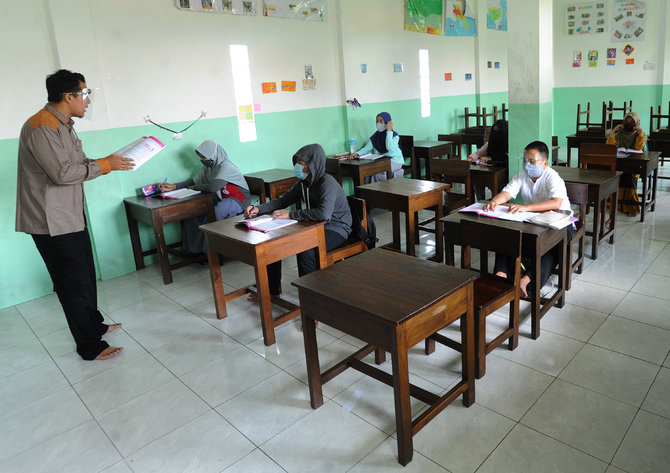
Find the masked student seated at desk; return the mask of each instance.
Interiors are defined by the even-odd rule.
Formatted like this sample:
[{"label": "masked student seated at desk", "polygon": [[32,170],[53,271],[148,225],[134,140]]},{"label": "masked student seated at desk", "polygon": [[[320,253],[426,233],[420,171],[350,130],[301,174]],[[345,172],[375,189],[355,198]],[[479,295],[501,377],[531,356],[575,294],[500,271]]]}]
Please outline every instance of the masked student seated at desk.
[{"label": "masked student seated at desk", "polygon": [[[276,218],[288,218],[300,221],[326,221],[325,232],[326,250],[330,251],[342,245],[348,238],[352,230],[352,216],[346,196],[340,184],[330,175],[325,172],[326,156],[322,147],[318,144],[310,144],[299,149],[292,158],[295,175],[299,179],[289,191],[279,198],[258,206],[248,206],[245,210],[245,217],[250,218],[269,213]],[[319,269],[316,248],[297,254],[298,270],[300,276],[306,275]],[[267,265],[270,294],[275,296],[281,294],[281,261]],[[302,210],[285,210],[293,204],[301,204]]]},{"label": "masked student seated at desk", "polygon": [[[491,128],[487,141],[480,149],[468,156],[467,160],[474,162],[478,162],[489,163],[498,166],[508,167],[508,121],[500,119],[496,121]],[[473,185],[473,193],[478,200],[485,200],[485,186]]]},{"label": "masked student seated at desk", "polygon": [[[390,114],[386,112],[382,112],[376,116],[376,123],[377,131],[370,137],[370,141],[365,146],[349,156],[348,159],[352,159],[376,151],[377,154],[389,156],[391,159],[391,170],[394,177],[403,177],[404,173],[402,166],[404,162],[402,151],[399,146],[399,134],[393,130],[393,124]],[[382,172],[374,175],[366,179],[366,183],[386,180],[386,173]]]},{"label": "masked student seated at desk", "polygon": [[[542,212],[552,210],[571,210],[565,183],[558,173],[548,166],[549,151],[547,145],[539,140],[528,144],[524,151],[523,162],[523,169],[513,177],[500,193],[484,206],[484,210],[493,210],[499,205],[506,203],[521,193],[524,204],[509,204],[509,211],[513,213],[523,211]],[[554,248],[541,258],[541,287],[545,285],[558,261],[558,249]],[[498,276],[509,278],[514,267],[514,260],[496,255],[494,271]],[[528,297],[528,293],[535,290],[533,282],[532,273],[527,269],[522,274],[520,285],[521,292],[524,297]],[[567,228],[569,245],[575,230],[574,226],[570,224]],[[533,267],[529,262],[524,262],[524,267],[529,268]]]},{"label": "masked student seated at desk", "polygon": [[[159,184],[161,192],[171,191],[177,189],[187,187],[206,192],[216,193],[219,201],[215,206],[216,219],[220,220],[241,214],[243,210],[251,201],[248,185],[238,168],[229,160],[226,151],[219,145],[211,140],[205,140],[195,151],[204,167],[191,179],[175,184]],[[207,223],[207,216],[203,215],[184,220],[182,226],[182,251],[187,254],[197,254],[206,252],[206,244],[204,240],[204,236],[198,227],[203,224]]]},{"label": "masked student seated at desk", "polygon": [[[622,123],[614,127],[606,142],[608,144],[614,144],[619,148],[624,148],[638,150],[644,150],[646,142],[646,135],[640,125],[640,119],[638,114],[634,112],[629,112],[625,117]],[[621,175],[618,197],[619,203],[618,208],[629,216],[633,217],[639,214],[639,206],[621,203],[621,201],[632,201],[639,202],[639,198],[637,190],[638,178],[634,175],[626,173]]]}]

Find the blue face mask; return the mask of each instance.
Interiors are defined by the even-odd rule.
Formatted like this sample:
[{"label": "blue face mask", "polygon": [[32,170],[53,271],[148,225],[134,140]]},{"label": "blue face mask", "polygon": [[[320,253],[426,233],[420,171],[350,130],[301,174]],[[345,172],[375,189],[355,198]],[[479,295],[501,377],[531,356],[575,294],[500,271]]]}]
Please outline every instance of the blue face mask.
[{"label": "blue face mask", "polygon": [[376,123],[376,125],[378,132],[382,132],[386,130],[387,129],[387,125],[383,123]]},{"label": "blue face mask", "polygon": [[206,167],[212,168],[214,165],[215,164],[213,159],[208,159],[204,160],[201,160],[202,164]]},{"label": "blue face mask", "polygon": [[544,171],[544,164],[538,164],[524,163],[524,168],[528,175],[532,178],[536,178],[540,176],[541,176]]},{"label": "blue face mask", "polygon": [[307,176],[307,175],[303,170],[304,166],[300,163],[296,163],[294,166],[294,173],[297,178],[301,180],[305,180]]}]

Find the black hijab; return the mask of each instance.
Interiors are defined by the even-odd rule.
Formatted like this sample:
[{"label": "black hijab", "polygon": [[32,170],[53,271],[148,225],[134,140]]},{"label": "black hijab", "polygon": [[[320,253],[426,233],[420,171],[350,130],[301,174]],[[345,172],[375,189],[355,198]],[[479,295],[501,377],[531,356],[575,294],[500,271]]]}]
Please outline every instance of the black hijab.
[{"label": "black hijab", "polygon": [[489,134],[487,154],[495,164],[508,165],[508,121],[500,119],[496,121],[493,125]]}]

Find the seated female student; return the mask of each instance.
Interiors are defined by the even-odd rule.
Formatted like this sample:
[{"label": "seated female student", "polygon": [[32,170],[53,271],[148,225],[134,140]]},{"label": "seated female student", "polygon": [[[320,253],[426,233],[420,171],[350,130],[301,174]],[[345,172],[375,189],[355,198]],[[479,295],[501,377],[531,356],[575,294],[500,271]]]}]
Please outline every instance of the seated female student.
[{"label": "seated female student", "polygon": [[[509,204],[508,211],[514,213],[521,211],[542,212],[552,210],[571,210],[565,183],[558,173],[548,166],[549,151],[547,145],[539,140],[526,145],[523,158],[524,169],[515,175],[499,194],[484,206],[484,210],[493,210],[499,205],[504,204],[513,199],[520,193],[524,204]],[[556,247],[541,258],[541,287],[545,285],[558,261],[558,251]],[[511,258],[496,255],[494,270],[496,275],[507,278],[512,278],[510,272],[514,266]],[[528,287],[532,280],[532,273],[524,270],[520,282],[520,289],[523,296],[528,297],[529,290],[534,291],[534,286]],[[568,235],[568,245],[574,234],[574,228],[571,224],[567,229]],[[525,264],[525,268],[531,268],[531,264]]]},{"label": "seated female student", "polygon": [[[219,200],[215,207],[216,220],[220,220],[241,214],[243,210],[251,201],[248,185],[238,168],[229,160],[226,152],[222,147],[212,140],[205,140],[195,151],[201,162],[203,167],[193,178],[176,184],[171,183],[159,184],[161,192],[187,187],[206,192],[216,193]],[[208,221],[206,215],[185,219],[182,224],[182,251],[187,254],[197,254],[206,252],[206,244],[204,240],[204,236],[198,227]]]},{"label": "seated female student", "polygon": [[[640,126],[640,119],[638,114],[634,112],[629,112],[624,118],[623,123],[614,127],[606,142],[608,144],[614,144],[619,148],[625,148],[639,150],[644,150],[646,142],[646,136],[643,130]],[[625,173],[621,175],[618,199],[619,201],[618,208],[629,216],[634,217],[639,213],[639,206],[632,204],[623,204],[622,201],[632,201],[639,202],[637,187],[637,176]]]},{"label": "seated female student", "polygon": [[[347,239],[352,230],[352,216],[345,193],[335,178],[325,172],[326,156],[322,147],[318,144],[310,144],[299,149],[292,158],[295,174],[299,181],[283,196],[259,206],[248,206],[245,210],[245,217],[252,218],[262,214],[272,213],[274,218],[289,218],[301,221],[326,221],[325,230],[326,250],[329,251],[342,245]],[[318,261],[316,248],[297,254],[299,276],[305,275],[318,270]],[[275,296],[281,294],[281,261],[267,265],[270,293]],[[302,210],[285,210],[291,204],[301,204]]]},{"label": "seated female student", "polygon": [[[472,161],[490,162],[494,165],[499,166],[508,167],[508,121],[500,119],[496,121],[493,125],[488,136],[488,140],[480,149],[468,156],[467,160]],[[474,194],[478,201],[485,199],[485,186],[473,185]]]},{"label": "seated female student", "polygon": [[[370,141],[362,148],[347,157],[351,159],[376,151],[377,154],[384,155],[391,157],[391,169],[394,177],[402,177],[404,173],[402,167],[404,160],[401,149],[399,147],[399,136],[397,132],[393,130],[393,125],[390,114],[386,112],[382,112],[376,116],[376,123],[377,131],[370,137]],[[375,182],[387,179],[386,173],[380,173],[370,177],[370,182]]]}]

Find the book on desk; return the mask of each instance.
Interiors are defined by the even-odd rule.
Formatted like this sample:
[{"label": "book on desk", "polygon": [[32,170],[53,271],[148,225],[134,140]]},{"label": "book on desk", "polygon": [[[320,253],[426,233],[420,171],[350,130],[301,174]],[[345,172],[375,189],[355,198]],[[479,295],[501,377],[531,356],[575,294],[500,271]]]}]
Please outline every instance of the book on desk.
[{"label": "book on desk", "polygon": [[481,203],[475,203],[458,211],[461,212],[469,212],[488,217],[520,222],[532,223],[557,229],[561,229],[569,225],[575,220],[571,211],[550,211],[541,213],[537,212],[519,212],[513,213],[509,212],[508,205],[500,204],[493,210],[483,210],[485,204]]},{"label": "book on desk", "polygon": [[245,226],[250,229],[266,233],[273,230],[297,223],[299,221],[292,219],[273,218],[270,214],[265,216],[258,217],[251,219],[242,220],[236,224],[238,225]]},{"label": "book on desk", "polygon": [[172,199],[180,199],[196,195],[201,193],[201,191],[187,188],[177,189],[172,191],[160,193],[155,195],[163,198]]}]

